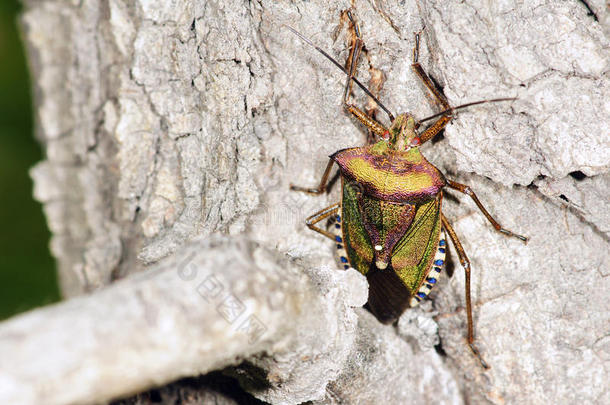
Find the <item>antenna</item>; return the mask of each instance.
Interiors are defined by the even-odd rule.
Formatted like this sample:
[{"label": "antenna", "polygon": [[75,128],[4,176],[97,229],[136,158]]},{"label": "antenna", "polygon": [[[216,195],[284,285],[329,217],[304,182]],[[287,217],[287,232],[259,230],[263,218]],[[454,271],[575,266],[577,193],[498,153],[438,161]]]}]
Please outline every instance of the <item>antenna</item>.
[{"label": "antenna", "polygon": [[[281,24],[288,29],[309,45],[316,49],[319,52],[328,59],[341,70],[347,75],[350,76],[350,73],[338,62],[322,49],[314,44],[311,40],[291,27],[285,24]],[[352,76],[351,78],[369,97],[373,99],[378,106],[385,112],[387,113],[391,121],[395,120],[394,119],[394,115],[362,84],[359,80]]]},{"label": "antenna", "polygon": [[425,118],[418,121],[418,126],[423,122],[427,121],[454,111],[481,104],[494,102],[511,101],[517,100],[517,98],[499,98],[495,99],[483,100],[468,103],[447,109],[438,113]]}]

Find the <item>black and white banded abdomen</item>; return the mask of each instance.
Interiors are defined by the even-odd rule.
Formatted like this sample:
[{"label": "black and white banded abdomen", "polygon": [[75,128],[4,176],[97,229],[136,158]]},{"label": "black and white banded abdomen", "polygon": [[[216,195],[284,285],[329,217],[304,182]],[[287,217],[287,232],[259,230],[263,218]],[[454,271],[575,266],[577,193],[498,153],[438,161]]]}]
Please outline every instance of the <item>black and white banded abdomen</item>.
[{"label": "black and white banded abdomen", "polygon": [[444,228],[441,232],[434,259],[430,270],[424,281],[418,290],[413,296],[410,301],[410,306],[413,307],[417,306],[421,301],[427,297],[431,290],[437,283],[441,272],[445,262],[447,243]]},{"label": "black and white banded abdomen", "polygon": [[330,227],[331,227],[330,231],[335,237],[335,258],[338,264],[342,269],[346,269],[350,268],[350,265],[346,250],[344,245],[342,229],[342,219],[340,213],[331,218]]}]

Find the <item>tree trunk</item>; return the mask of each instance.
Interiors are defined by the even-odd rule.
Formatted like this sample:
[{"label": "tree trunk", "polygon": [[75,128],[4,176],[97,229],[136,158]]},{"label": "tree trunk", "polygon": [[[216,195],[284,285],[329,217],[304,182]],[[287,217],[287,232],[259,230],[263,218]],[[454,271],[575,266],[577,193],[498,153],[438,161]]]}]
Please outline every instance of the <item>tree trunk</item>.
[{"label": "tree trunk", "polygon": [[[289,184],[316,185],[332,152],[365,143],[366,133],[341,108],[345,75],[281,24],[293,26],[343,63],[349,52],[348,20],[341,14],[352,2],[197,1],[128,3],[120,1],[55,2],[27,0],[22,22],[35,89],[38,136],[48,156],[32,170],[36,198],[44,204],[65,302],[18,316],[0,325],[0,403],[63,404],[103,402],[162,386],[156,393],[164,403],[236,402],[204,378],[170,385],[172,381],[220,370],[235,378],[245,391],[268,403],[574,403],[609,403],[610,322],[608,253],[610,168],[608,50],[608,11],[601,2],[505,2],[422,0],[357,1],[352,5],[366,45],[357,75],[366,84],[376,71],[384,74],[379,98],[394,113],[409,111],[420,119],[438,111],[410,69],[415,32],[423,30],[419,60],[454,106],[479,99],[518,97],[516,101],[482,105],[457,112],[444,134],[421,150],[450,179],[469,185],[503,226],[531,237],[527,245],[495,232],[468,196],[449,191],[442,210],[454,225],[471,260],[476,340],[490,370],[482,369],[465,344],[464,274],[458,263],[432,292],[433,301],[406,312],[395,326],[382,325],[362,307],[368,294],[365,279],[358,272],[335,270],[331,243],[304,227],[304,217],[339,200],[338,183],[330,193],[314,197],[289,191]],[[354,103],[365,106],[367,98],[355,88]],[[131,398],[131,403],[147,403],[144,396]]]}]

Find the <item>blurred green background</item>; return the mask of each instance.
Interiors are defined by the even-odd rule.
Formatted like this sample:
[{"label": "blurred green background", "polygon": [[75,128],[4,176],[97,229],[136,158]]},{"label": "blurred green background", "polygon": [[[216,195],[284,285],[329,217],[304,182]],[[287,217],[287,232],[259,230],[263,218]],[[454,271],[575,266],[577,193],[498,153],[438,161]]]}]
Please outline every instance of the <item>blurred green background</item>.
[{"label": "blurred green background", "polygon": [[23,47],[17,26],[17,18],[21,7],[17,0],[0,0],[0,320],[22,311],[59,300],[55,265],[48,248],[50,235],[42,211],[41,205],[32,199],[32,182],[27,171],[36,163],[42,159],[42,149],[34,138],[29,75]]}]

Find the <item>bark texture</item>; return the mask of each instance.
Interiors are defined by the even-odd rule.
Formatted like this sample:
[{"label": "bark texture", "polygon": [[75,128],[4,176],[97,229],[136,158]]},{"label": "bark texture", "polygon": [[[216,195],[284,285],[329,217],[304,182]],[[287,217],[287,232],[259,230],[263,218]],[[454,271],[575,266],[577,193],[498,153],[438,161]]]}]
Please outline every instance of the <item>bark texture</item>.
[{"label": "bark texture", "polygon": [[[0,403],[91,403],[131,394],[181,378],[241,364],[230,372],[248,392],[269,403],[508,403],[609,403],[610,331],[609,277],[610,187],[609,16],[603,1],[520,1],[370,0],[325,2],[215,1],[123,2],[119,0],[74,2],[28,1],[22,21],[36,94],[37,134],[48,156],[32,170],[36,198],[44,203],[63,291],[68,301],[0,324]],[[460,112],[439,141],[423,147],[424,154],[451,179],[470,185],[503,226],[531,237],[527,245],[495,233],[466,195],[445,198],[444,212],[454,225],[472,262],[475,327],[478,345],[491,369],[481,369],[465,345],[464,275],[453,253],[454,276],[443,278],[427,304],[404,314],[397,326],[382,326],[360,306],[367,298],[362,276],[335,271],[331,243],[303,227],[304,217],[338,200],[338,190],[316,198],[288,191],[288,184],[316,185],[331,152],[365,142],[366,133],[342,111],[340,103],[345,77],[333,65],[281,26],[288,23],[343,62],[347,58],[349,33],[340,12],[351,7],[359,20],[366,49],[357,76],[365,83],[379,70],[385,79],[379,97],[395,114],[407,110],[421,118],[437,112],[410,67],[414,33],[425,27],[419,60],[440,85],[452,105],[486,98],[518,97],[518,101],[485,105]],[[201,281],[185,282],[177,270],[193,250],[202,254],[197,274],[214,274],[244,307],[244,314],[258,314],[266,333],[254,344],[218,311],[221,301],[202,306]],[[198,392],[191,387],[163,390],[167,402]],[[368,100],[357,90],[354,99],[363,106]]]}]

